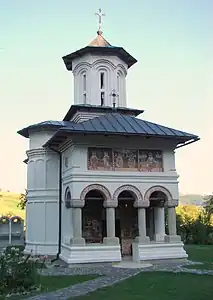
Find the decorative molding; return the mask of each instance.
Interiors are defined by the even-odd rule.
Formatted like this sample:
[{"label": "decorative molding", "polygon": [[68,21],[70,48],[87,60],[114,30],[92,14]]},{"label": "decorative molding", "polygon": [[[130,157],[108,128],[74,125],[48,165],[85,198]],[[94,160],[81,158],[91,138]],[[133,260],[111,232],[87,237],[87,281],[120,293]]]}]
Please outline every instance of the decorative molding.
[{"label": "decorative molding", "polygon": [[173,200],[169,200],[167,203],[167,207],[170,208],[177,207],[179,203],[179,200],[177,199],[171,199]]},{"label": "decorative molding", "polygon": [[122,185],[124,186],[120,186],[114,193],[113,196],[113,200],[116,201],[117,201],[120,194],[121,193],[125,191],[128,191],[134,195],[135,199],[135,200],[139,201],[143,201],[143,197],[141,193],[135,186],[131,185]]},{"label": "decorative molding", "polygon": [[76,200],[72,199],[71,203],[71,207],[74,208],[83,208],[85,204],[85,201],[83,200]]},{"label": "decorative molding", "polygon": [[135,201],[133,206],[136,208],[146,208],[150,206],[150,202],[148,201],[139,201],[137,200]]},{"label": "decorative molding", "polygon": [[80,74],[82,70],[84,70],[88,71],[92,66],[90,63],[86,62],[82,62],[78,63],[74,68],[73,71],[72,71],[74,75],[78,75]]},{"label": "decorative molding", "polygon": [[110,200],[106,200],[108,201],[104,201],[103,206],[106,208],[116,208],[118,205],[118,201]]},{"label": "decorative molding", "polygon": [[47,148],[37,148],[39,149],[35,149],[27,150],[26,153],[27,157],[30,158],[34,157],[35,156],[43,156],[51,154],[52,155],[58,155],[58,154],[51,150]]},{"label": "decorative molding", "polygon": [[63,184],[66,184],[66,182],[80,182],[84,181],[91,182],[97,181],[105,183],[105,182],[109,182],[110,183],[115,181],[115,179],[120,182],[120,181],[129,183],[131,177],[131,182],[137,183],[164,184],[172,184],[170,183],[178,184],[178,176],[163,172],[149,172],[141,174],[141,172],[123,172],[109,171],[105,172],[101,171],[90,171],[86,170],[86,172],[81,170],[80,171],[76,171],[71,173],[72,174],[66,174],[66,176],[63,176]]},{"label": "decorative molding", "polygon": [[146,191],[146,192],[144,196],[144,199],[145,201],[149,201],[151,194],[155,192],[161,192],[165,195],[167,199],[166,198],[166,202],[172,201],[172,196],[171,194],[165,187],[161,186],[154,186],[150,188]]},{"label": "decorative molding", "polygon": [[83,191],[81,193],[80,198],[82,201],[86,199],[85,198],[88,192],[92,191],[93,190],[99,191],[103,196],[104,198],[104,200],[112,199],[111,195],[109,191],[105,186],[98,184],[92,184],[83,189]]}]

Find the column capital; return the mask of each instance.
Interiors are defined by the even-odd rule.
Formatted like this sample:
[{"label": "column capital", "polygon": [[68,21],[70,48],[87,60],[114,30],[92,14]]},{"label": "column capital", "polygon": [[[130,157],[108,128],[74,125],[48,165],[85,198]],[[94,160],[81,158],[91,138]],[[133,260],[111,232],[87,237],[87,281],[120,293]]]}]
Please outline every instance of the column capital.
[{"label": "column capital", "polygon": [[80,200],[72,199],[71,202],[71,207],[74,208],[83,208],[85,204],[85,201],[84,200]]},{"label": "column capital", "polygon": [[140,201],[136,200],[134,203],[134,207],[137,208],[145,208],[149,207],[150,204],[149,201],[143,201],[145,200]]},{"label": "column capital", "polygon": [[105,202],[104,200],[103,206],[106,208],[116,208],[118,205],[118,201],[114,200],[106,200]]},{"label": "column capital", "polygon": [[179,202],[179,200],[177,199],[173,199],[169,201],[166,203],[166,205],[169,209],[170,208],[178,206]]}]

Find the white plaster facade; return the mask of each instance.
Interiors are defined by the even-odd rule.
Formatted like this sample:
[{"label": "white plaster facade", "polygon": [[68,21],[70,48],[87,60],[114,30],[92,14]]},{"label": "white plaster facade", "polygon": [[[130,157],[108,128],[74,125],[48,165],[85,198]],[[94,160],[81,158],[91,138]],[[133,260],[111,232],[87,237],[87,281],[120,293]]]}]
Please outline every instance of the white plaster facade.
[{"label": "white plaster facade", "polygon": [[[113,89],[118,93],[117,102],[117,106],[126,107],[126,86],[127,64],[122,61],[118,57],[114,56],[100,56],[89,54],[84,56],[73,60],[74,91],[74,104],[84,104],[101,105],[113,107],[112,98],[110,95]],[[101,93],[104,93],[103,103],[101,103]],[[101,75],[103,81],[103,85],[101,88]]]},{"label": "white plaster facade", "polygon": [[[60,254],[60,258],[68,263],[119,261],[122,259],[120,243],[115,234],[115,212],[118,205],[118,197],[122,191],[129,191],[134,198],[134,206],[137,210],[139,234],[132,243],[132,256],[135,261],[159,259],[180,258],[187,258],[180,239],[176,234],[175,208],[178,204],[178,176],[175,165],[175,149],[177,145],[177,141],[173,139],[147,138],[128,137],[120,136],[89,135],[85,136],[73,135],[66,140],[57,151],[42,147],[54,134],[57,130],[38,127],[29,129],[29,138],[27,187],[28,191],[28,199],[26,211],[26,243],[25,252],[28,253],[32,251],[36,254],[55,255]],[[118,93],[117,107],[126,107],[126,84],[127,64],[118,57],[112,56],[86,54],[73,60],[74,90],[74,104],[82,104],[99,105],[112,107],[112,98],[110,94],[114,88]],[[143,149],[161,149],[163,156],[163,172],[132,172],[106,171],[88,170],[88,147]],[[106,214],[106,234],[103,238],[103,242],[98,244],[87,244],[82,236],[82,210],[85,204],[85,197],[90,190],[97,190],[101,192],[104,200],[103,204]],[[154,208],[154,238],[151,242],[147,235],[146,220],[147,209],[150,205],[150,198],[153,192],[162,192],[165,197],[164,206]],[[77,113],[71,119],[75,122],[81,122],[90,118],[98,117],[96,112]],[[165,234],[164,211],[165,206],[168,210],[169,234]],[[104,90],[104,103],[100,103],[100,94]],[[101,74],[104,74],[104,85],[100,86]]]}]

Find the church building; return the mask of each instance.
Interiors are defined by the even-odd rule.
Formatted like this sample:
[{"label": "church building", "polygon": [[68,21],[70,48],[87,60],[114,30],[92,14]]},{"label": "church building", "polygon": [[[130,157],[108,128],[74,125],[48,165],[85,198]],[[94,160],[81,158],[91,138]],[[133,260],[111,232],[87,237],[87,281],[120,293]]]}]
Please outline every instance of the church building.
[{"label": "church building", "polygon": [[120,262],[126,255],[136,261],[142,261],[187,258],[180,236],[176,233],[176,214],[175,209],[178,204],[178,176],[175,165],[175,150],[199,140],[198,136],[143,120],[143,110],[128,108],[126,96],[126,79],[128,70],[138,61],[122,47],[112,45],[104,39],[101,24],[102,12],[98,10],[99,26],[96,38],[87,46],[62,58],[67,70],[72,72],[74,79],[74,103],[70,108],[62,121],[45,121],[31,125],[17,132],[29,140],[29,149],[27,153],[27,180],[26,237],[25,253],[32,252],[37,255],[53,255],[69,264],[99,262]]}]

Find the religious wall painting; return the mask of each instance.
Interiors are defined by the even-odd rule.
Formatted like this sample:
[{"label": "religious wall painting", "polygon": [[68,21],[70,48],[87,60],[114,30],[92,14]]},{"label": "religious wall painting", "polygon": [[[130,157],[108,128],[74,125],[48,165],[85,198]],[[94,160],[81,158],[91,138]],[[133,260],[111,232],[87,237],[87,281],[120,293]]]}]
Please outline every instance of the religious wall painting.
[{"label": "religious wall painting", "polygon": [[138,165],[138,167],[139,171],[144,172],[162,172],[163,170],[163,162],[162,151],[158,150],[139,150]]},{"label": "religious wall painting", "polygon": [[138,169],[138,163],[137,150],[125,149],[117,149],[113,150],[113,162],[114,170],[117,171],[137,171]]},{"label": "religious wall painting", "polygon": [[113,169],[112,153],[112,149],[104,148],[88,148],[88,169],[91,170],[107,170],[109,171]]},{"label": "religious wall painting", "polygon": [[127,171],[155,172],[163,172],[163,158],[161,150],[146,150],[142,149],[138,150],[130,149],[121,149],[99,148],[88,148],[88,169],[90,170]]}]

